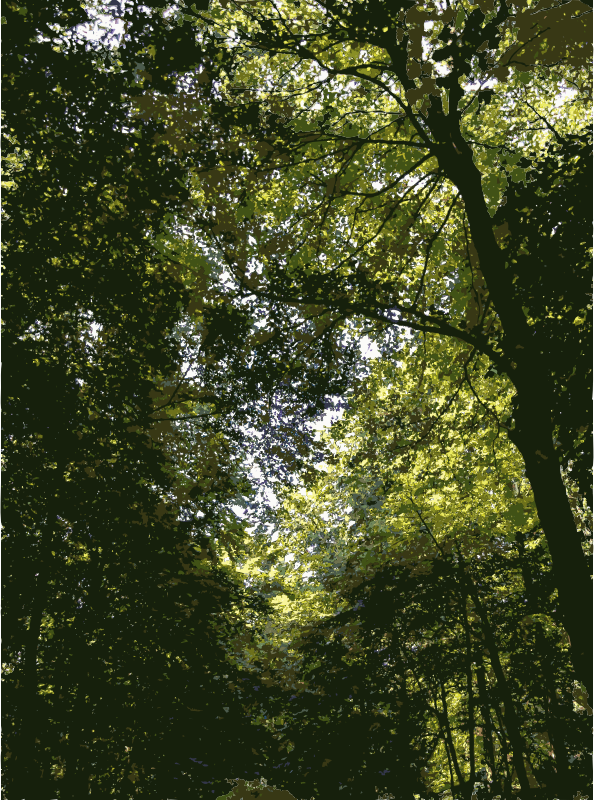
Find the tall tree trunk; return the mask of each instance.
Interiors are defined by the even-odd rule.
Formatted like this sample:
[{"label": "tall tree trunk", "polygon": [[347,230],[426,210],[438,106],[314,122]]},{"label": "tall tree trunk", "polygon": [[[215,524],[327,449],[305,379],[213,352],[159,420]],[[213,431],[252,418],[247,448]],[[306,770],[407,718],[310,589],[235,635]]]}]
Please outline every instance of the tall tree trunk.
[{"label": "tall tree trunk", "polygon": [[551,556],[553,572],[558,593],[558,603],[564,627],[570,639],[572,663],[577,677],[584,685],[592,699],[592,584],[587,563],[562,478],[558,459],[551,438],[539,435],[534,419],[534,406],[536,398],[531,401],[520,394],[517,406],[516,429],[509,434],[524,457],[527,476],[531,484],[540,521],[543,527]]},{"label": "tall tree trunk", "polygon": [[479,648],[477,651],[477,680],[483,725],[483,755],[485,760],[491,771],[492,781],[492,794],[497,795],[500,791],[500,784],[498,770],[495,761],[495,757],[493,737],[493,726],[490,711],[490,704],[487,690],[485,669],[482,657],[482,653]]},{"label": "tall tree trunk", "polygon": [[474,706],[473,677],[472,665],[473,661],[471,633],[468,618],[466,605],[467,601],[467,596],[464,592],[461,597],[462,605],[462,616],[465,634],[466,654],[466,669],[468,704],[468,725],[469,747],[469,784],[467,796],[470,799],[473,793],[475,778],[475,729]]},{"label": "tall tree trunk", "polygon": [[[533,620],[536,646],[543,675],[545,688],[543,692],[547,729],[550,742],[554,752],[557,777],[557,790],[560,794],[569,789],[571,778],[568,766],[568,755],[562,732],[558,726],[560,711],[557,699],[555,681],[550,665],[550,653],[546,638],[541,621]],[[527,596],[534,599],[534,582],[525,557],[525,546],[522,534],[517,534],[516,539],[518,545],[522,574]]]},{"label": "tall tree trunk", "polygon": [[56,526],[56,516],[51,506],[46,520],[41,527],[41,535],[39,559],[35,564],[39,570],[35,578],[35,586],[33,599],[31,603],[28,628],[24,635],[23,678],[23,686],[19,691],[18,710],[21,720],[21,729],[17,737],[15,752],[17,781],[11,793],[25,797],[42,796],[42,780],[40,764],[37,759],[37,744],[40,716],[42,712],[38,690],[39,679],[38,670],[38,649],[42,622],[47,600],[47,582],[52,570],[50,564],[52,544]]},{"label": "tall tree trunk", "polygon": [[[443,681],[439,681],[444,722],[444,727],[446,734],[446,747],[449,747],[454,767],[455,773],[461,787],[464,785],[464,777],[462,774],[459,764],[453,740],[449,718],[446,693]],[[454,792],[454,787],[452,786],[452,792]]]},{"label": "tall tree trunk", "polygon": [[94,632],[101,627],[101,607],[98,601],[102,578],[102,564],[98,549],[90,547],[85,576],[87,583],[87,591],[79,614],[78,629],[76,697],[73,704],[72,715],[72,723],[69,727],[69,739],[66,758],[66,775],[63,781],[62,793],[64,800],[75,800],[88,796],[91,790],[89,785],[92,769],[93,727],[93,717],[92,712],[97,703],[96,682],[96,663],[90,642],[94,637]]},{"label": "tall tree trunk", "polygon": [[412,800],[416,791],[418,791],[418,776],[419,770],[417,765],[414,769],[412,765],[414,756],[410,743],[410,726],[408,722],[408,715],[409,701],[407,689],[407,669],[403,661],[402,668],[402,679],[397,690],[398,698],[401,703],[400,708],[400,716],[398,730],[398,736],[399,742],[398,746],[399,754],[404,762],[404,785],[401,785],[401,789],[402,797]]},{"label": "tall tree trunk", "polygon": [[505,723],[511,745],[514,765],[520,784],[521,789],[527,798],[531,796],[531,788],[525,765],[523,756],[525,748],[520,732],[519,722],[510,689],[499,658],[498,650],[488,616],[481,602],[473,582],[467,575],[465,581],[480,618],[492,665],[497,681],[497,686],[502,697],[505,713]]},{"label": "tall tree trunk", "polygon": [[561,794],[572,786],[572,782],[569,767],[569,758],[562,731],[558,723],[562,717],[557,697],[554,677],[550,668],[547,653],[546,638],[542,630],[541,622],[536,622],[536,641],[540,656],[540,661],[546,689],[545,711],[547,728],[550,742],[554,752],[557,777],[557,792]]},{"label": "tall tree trunk", "polygon": [[44,570],[37,575],[35,593],[32,605],[29,626],[26,632],[23,665],[24,678],[22,687],[19,691],[18,711],[21,719],[21,728],[13,755],[16,760],[18,779],[14,791],[24,797],[31,796],[39,791],[40,772],[36,757],[37,722],[40,710],[39,706],[37,657],[39,639],[45,601],[46,574]]},{"label": "tall tree trunk", "polygon": [[499,724],[497,729],[504,758],[503,761],[505,769],[503,779],[503,796],[504,800],[511,797],[512,784],[510,766],[510,757],[506,727],[503,719],[499,705],[495,705],[494,707],[497,720]]},{"label": "tall tree trunk", "polygon": [[90,792],[89,781],[91,769],[91,752],[90,711],[85,693],[85,687],[86,681],[81,681],[77,689],[77,695],[72,712],[72,721],[69,727],[69,737],[66,758],[66,772],[62,782],[60,800],[78,800],[88,796]]},{"label": "tall tree trunk", "polygon": [[508,269],[494,234],[492,220],[486,205],[481,184],[481,175],[473,160],[472,150],[459,133],[454,130],[452,138],[458,149],[444,145],[439,147],[439,161],[449,179],[455,184],[463,199],[472,237],[490,298],[503,326],[504,334],[502,345],[504,356],[499,360],[517,390],[514,418],[516,426],[508,435],[522,454],[542,527],[550,550],[563,623],[570,638],[572,662],[577,676],[592,697],[592,583],[588,566],[560,472],[559,459],[553,444],[551,414],[554,387],[550,370],[534,330],[528,324],[514,287],[512,270]]}]

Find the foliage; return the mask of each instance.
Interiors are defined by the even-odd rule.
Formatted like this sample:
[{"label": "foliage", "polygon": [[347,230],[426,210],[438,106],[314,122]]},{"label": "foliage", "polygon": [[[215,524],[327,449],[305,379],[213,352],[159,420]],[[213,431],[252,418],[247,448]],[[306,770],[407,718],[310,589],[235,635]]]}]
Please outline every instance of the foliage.
[{"label": "foliage", "polygon": [[[589,618],[581,620],[591,594],[589,568],[557,464],[571,469],[589,503],[589,453],[584,437],[591,424],[585,392],[591,381],[589,338],[591,315],[587,283],[589,208],[570,200],[584,190],[590,155],[586,113],[591,101],[585,48],[588,7],[571,0],[546,9],[526,2],[449,7],[431,3],[390,5],[370,0],[362,3],[213,3],[208,14],[189,14],[200,40],[219,43],[221,70],[198,74],[228,106],[207,109],[179,146],[192,148],[212,130],[220,154],[218,167],[197,172],[192,195],[198,208],[190,222],[198,237],[216,247],[227,274],[227,315],[264,307],[261,336],[289,349],[287,378],[297,390],[300,376],[291,370],[310,362],[311,342],[326,341],[325,358],[348,369],[344,345],[365,331],[380,345],[400,340],[406,330],[455,339],[489,358],[491,370],[510,379],[514,395],[509,417],[502,423],[521,454],[553,560],[565,627],[570,636],[575,669],[589,687],[591,642]],[[179,102],[170,107],[146,101],[145,111],[173,121],[185,118]],[[527,255],[527,240],[534,235],[560,243]],[[559,270],[556,255],[571,240],[572,257]],[[247,336],[231,334],[243,354]]]},{"label": "foliage", "polygon": [[[319,623],[300,646],[306,657],[308,694],[300,693],[286,709],[276,713],[285,720],[281,735],[295,746],[281,766],[284,787],[327,794],[340,789],[356,797],[373,784],[382,792],[437,797],[445,790],[470,797],[472,787],[479,790],[479,796],[511,795],[511,789],[540,788],[539,795],[548,796],[546,785],[560,793],[587,786],[588,719],[583,719],[578,733],[572,706],[571,670],[559,631],[547,616],[547,603],[542,594],[534,598],[537,620],[528,617],[523,587],[508,546],[468,567],[466,581],[474,581],[475,599],[465,596],[456,556],[395,565],[393,561],[348,594],[348,607],[335,617]],[[551,759],[551,738],[569,745],[562,768]],[[540,657],[550,687],[544,692],[542,674],[534,669]],[[543,576],[542,560],[535,559],[537,572]],[[557,685],[564,686],[562,698],[554,694]],[[551,659],[560,673],[548,673]],[[550,709],[557,698],[561,701],[552,715]],[[341,592],[343,583],[335,582],[335,591]],[[526,775],[518,777],[522,763]],[[469,747],[469,728],[474,738]]]},{"label": "foliage", "polygon": [[[406,796],[548,797],[589,790],[586,699],[591,677],[590,581],[587,558],[591,508],[589,230],[589,134],[588,9],[580,0],[456,3],[219,2],[194,4],[102,5],[6,6],[4,22],[5,254],[4,545],[7,564],[4,608],[5,790],[12,797],[149,796],[218,796],[235,780],[229,797],[269,794],[263,771],[300,797],[332,794]],[[345,415],[317,442],[312,425],[330,405]],[[364,335],[382,355],[370,363],[359,354]]]},{"label": "foliage", "polygon": [[[225,643],[253,604],[229,568],[218,562],[225,548],[213,543],[222,534],[240,541],[242,534],[229,507],[237,492],[233,471],[224,478],[225,450],[216,429],[207,437],[190,480],[171,468],[173,430],[167,412],[192,398],[181,379],[182,355],[175,329],[190,298],[175,276],[176,254],[160,242],[163,221],[187,200],[187,164],[157,139],[162,125],[130,115],[130,100],[137,87],[131,66],[140,51],[165,31],[150,18],[128,17],[133,35],[116,48],[87,40],[79,28],[90,19],[80,7],[9,7],[5,8],[4,106],[5,154],[9,170],[4,207],[4,559],[5,792],[12,798],[77,798],[87,793],[162,796],[178,781],[184,792],[222,781],[232,753],[220,745],[233,727],[233,741],[245,740],[244,756],[234,758],[234,765],[252,762],[250,743],[258,740],[245,718],[236,686],[242,683],[225,653]],[[153,85],[165,92],[167,73]],[[175,761],[186,760],[178,776]],[[175,47],[175,29],[166,44]]]},{"label": "foliage", "polygon": [[534,502],[518,451],[498,429],[497,421],[508,413],[513,389],[504,378],[487,374],[480,357],[450,342],[418,337],[398,352],[398,362],[378,359],[344,416],[326,433],[328,452],[325,467],[307,490],[286,490],[276,515],[277,527],[272,543],[262,532],[258,568],[269,578],[279,581],[289,595],[262,646],[262,675],[270,678],[265,712],[285,754],[274,780],[299,796],[324,796],[340,790],[358,797],[374,784],[383,794],[436,797],[449,790],[453,796],[510,797],[515,790],[532,797],[564,796],[588,786],[589,718],[575,716],[573,676],[546,542],[535,519]]}]

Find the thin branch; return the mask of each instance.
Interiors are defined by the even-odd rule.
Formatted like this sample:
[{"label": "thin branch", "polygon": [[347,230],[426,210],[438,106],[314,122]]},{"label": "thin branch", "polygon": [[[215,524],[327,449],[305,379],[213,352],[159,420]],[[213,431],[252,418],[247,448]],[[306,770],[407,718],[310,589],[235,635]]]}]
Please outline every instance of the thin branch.
[{"label": "thin branch", "polygon": [[412,308],[416,309],[417,305],[423,286],[428,267],[428,263],[432,247],[436,239],[440,235],[448,220],[452,210],[459,196],[459,192],[457,192],[438,231],[430,238],[429,245],[426,254],[424,266],[418,290],[414,300],[412,304]]}]

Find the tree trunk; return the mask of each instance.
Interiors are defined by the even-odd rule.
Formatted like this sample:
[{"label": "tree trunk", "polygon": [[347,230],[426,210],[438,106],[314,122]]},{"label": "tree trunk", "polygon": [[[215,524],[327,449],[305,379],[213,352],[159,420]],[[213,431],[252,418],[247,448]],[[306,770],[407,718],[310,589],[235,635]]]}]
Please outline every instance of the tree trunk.
[{"label": "tree trunk", "polygon": [[560,472],[559,461],[552,440],[551,399],[555,390],[547,361],[540,351],[535,329],[528,325],[524,312],[515,295],[512,270],[508,269],[494,234],[492,220],[487,208],[482,189],[480,172],[474,163],[471,149],[458,132],[453,137],[459,152],[445,145],[439,151],[439,161],[446,174],[458,189],[463,199],[471,233],[490,298],[503,326],[504,334],[502,345],[504,355],[500,359],[516,389],[515,428],[508,434],[523,456],[540,520],[550,550],[563,623],[570,639],[572,662],[577,676],[592,697],[592,589],[590,573]]},{"label": "tree trunk", "polygon": [[490,704],[487,689],[484,662],[479,648],[478,653],[477,680],[483,725],[483,754],[485,761],[491,770],[492,790],[493,795],[497,795],[500,791],[500,784],[498,770],[495,761],[495,756],[493,738],[493,726],[489,708]]},{"label": "tree trunk", "polygon": [[51,508],[46,521],[42,524],[38,571],[35,581],[35,592],[30,608],[29,625],[24,637],[23,678],[23,687],[19,691],[18,711],[21,719],[21,729],[17,736],[16,746],[14,750],[16,780],[10,795],[26,797],[41,797],[42,791],[41,766],[37,759],[37,744],[41,707],[38,691],[38,650],[41,628],[47,597],[47,583],[51,570],[48,560],[51,556],[51,550],[54,533],[56,516],[51,517]]},{"label": "tree trunk", "polygon": [[468,706],[468,726],[469,748],[469,778],[468,799],[470,800],[474,790],[475,774],[475,729],[474,704],[472,659],[472,644],[470,626],[468,619],[466,604],[467,604],[467,594],[463,591],[461,599],[462,616],[465,634],[466,654],[466,659]]},{"label": "tree trunk", "polygon": [[592,698],[592,585],[587,562],[563,482],[558,459],[551,438],[540,435],[534,419],[534,406],[536,399],[528,403],[521,395],[518,404],[516,427],[509,435],[524,457],[527,476],[531,484],[540,521],[542,525],[550,552],[555,583],[558,593],[558,603],[564,627],[570,639],[572,663],[577,677]]},{"label": "tree trunk", "polygon": [[522,792],[526,798],[530,797],[532,792],[523,757],[525,747],[521,736],[519,724],[514,703],[499,657],[498,650],[487,614],[481,603],[474,585],[471,579],[467,577],[466,582],[480,618],[492,665],[497,681],[497,685],[503,701],[505,716],[505,723],[512,749],[513,761]]}]

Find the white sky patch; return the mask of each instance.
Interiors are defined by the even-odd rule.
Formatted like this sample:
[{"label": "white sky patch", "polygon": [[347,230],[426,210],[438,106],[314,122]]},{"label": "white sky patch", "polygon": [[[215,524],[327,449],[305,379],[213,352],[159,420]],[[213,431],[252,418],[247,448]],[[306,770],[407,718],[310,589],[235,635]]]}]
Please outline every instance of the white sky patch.
[{"label": "white sky patch", "polygon": [[345,410],[341,409],[330,408],[325,410],[320,419],[315,422],[312,426],[315,432],[314,441],[320,441],[320,435],[322,431],[327,429],[335,422],[341,418]]},{"label": "white sky patch", "polygon": [[576,89],[568,88],[564,88],[555,98],[554,105],[558,108],[565,104],[568,101],[572,99],[577,93]]},{"label": "white sky patch", "polygon": [[368,359],[372,359],[379,358],[380,352],[375,342],[374,342],[365,334],[360,341],[360,346],[361,352],[364,358]]},{"label": "white sky patch", "polygon": [[92,7],[86,7],[86,10],[93,21],[89,24],[77,26],[78,32],[86,39],[92,41],[97,41],[109,31],[109,37],[115,39],[116,45],[124,32],[124,25],[122,19],[106,14],[97,13]]}]

